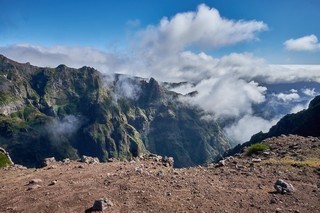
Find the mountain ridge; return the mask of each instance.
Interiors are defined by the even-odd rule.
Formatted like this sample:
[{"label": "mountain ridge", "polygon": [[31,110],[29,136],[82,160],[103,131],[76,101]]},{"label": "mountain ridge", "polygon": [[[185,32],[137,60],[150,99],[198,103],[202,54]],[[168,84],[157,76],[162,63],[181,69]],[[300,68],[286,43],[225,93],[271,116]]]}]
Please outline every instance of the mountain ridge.
[{"label": "mountain ridge", "polygon": [[14,162],[29,166],[39,166],[44,158],[53,156],[60,160],[67,157],[73,159],[86,155],[97,157],[103,162],[109,158],[130,159],[141,154],[151,152],[165,156],[173,156],[177,167],[191,166],[210,162],[216,159],[231,145],[216,122],[202,119],[205,112],[198,108],[181,103],[178,99],[179,94],[168,90],[152,78],[148,81],[140,78],[131,78],[121,75],[105,76],[93,68],[84,66],[78,69],[70,68],[64,65],[60,65],[55,68],[46,68],[33,66],[28,63],[22,64],[0,56],[0,145],[10,152]]}]

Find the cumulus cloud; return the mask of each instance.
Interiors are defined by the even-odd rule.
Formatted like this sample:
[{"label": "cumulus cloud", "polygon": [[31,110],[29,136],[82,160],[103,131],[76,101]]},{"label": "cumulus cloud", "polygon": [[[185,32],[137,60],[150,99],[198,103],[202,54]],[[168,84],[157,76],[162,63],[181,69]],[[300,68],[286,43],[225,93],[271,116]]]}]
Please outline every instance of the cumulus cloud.
[{"label": "cumulus cloud", "polygon": [[275,96],[278,100],[286,102],[300,99],[299,93],[298,95],[295,91],[291,93],[283,93],[273,94],[273,96]]},{"label": "cumulus cloud", "polygon": [[243,80],[235,78],[227,77],[222,77],[220,78],[212,78],[203,80],[194,87],[192,89],[199,93],[194,97],[184,97],[183,100],[188,102],[193,103],[198,105],[207,111],[214,114],[215,118],[220,119],[230,118],[237,117],[247,114],[252,113],[252,105],[260,103],[265,100],[264,93],[267,88],[259,86],[257,82],[247,82]]},{"label": "cumulus cloud", "polygon": [[310,35],[295,39],[290,39],[284,42],[284,45],[287,50],[294,51],[319,51],[320,49],[320,44],[318,41],[318,37],[312,34]]},{"label": "cumulus cloud", "polygon": [[154,54],[166,54],[181,51],[188,47],[193,46],[204,48],[213,48],[213,49],[228,45],[234,44],[242,41],[246,41],[256,39],[256,34],[261,31],[267,30],[267,25],[260,21],[250,20],[252,21],[238,20],[238,21],[226,19],[221,16],[218,10],[209,7],[203,4],[198,6],[197,11],[193,12],[178,13],[170,19],[166,17],[162,18],[158,26],[149,26],[139,34],[141,40],[140,44],[143,50],[147,50]]}]

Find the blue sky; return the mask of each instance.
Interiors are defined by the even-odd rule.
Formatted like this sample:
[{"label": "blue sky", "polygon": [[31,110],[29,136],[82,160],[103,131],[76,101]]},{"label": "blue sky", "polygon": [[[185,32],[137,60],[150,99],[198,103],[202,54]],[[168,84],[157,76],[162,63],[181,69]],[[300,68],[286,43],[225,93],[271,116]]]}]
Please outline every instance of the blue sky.
[{"label": "blue sky", "polygon": [[189,11],[195,11],[199,4],[204,3],[211,8],[216,8],[220,13],[222,17],[233,20],[253,20],[262,21],[268,26],[268,30],[259,33],[256,40],[241,42],[212,50],[206,50],[209,54],[218,57],[234,52],[250,52],[265,59],[270,63],[283,64],[320,64],[320,51],[287,51],[282,43],[289,39],[294,39],[313,34],[320,38],[320,27],[318,22],[320,18],[320,0],[270,0],[266,1],[250,0],[210,0],[202,1],[192,0],[188,1],[176,0],[142,0],[138,1],[126,0],[111,0],[107,1],[89,0],[14,0],[0,0],[1,11],[0,16],[0,46],[6,46],[18,43],[28,43],[46,46],[60,45],[73,46],[91,46],[106,51],[119,48],[126,48],[128,41],[137,30],[143,29],[148,25],[157,25],[163,16],[172,17],[176,14]]}]

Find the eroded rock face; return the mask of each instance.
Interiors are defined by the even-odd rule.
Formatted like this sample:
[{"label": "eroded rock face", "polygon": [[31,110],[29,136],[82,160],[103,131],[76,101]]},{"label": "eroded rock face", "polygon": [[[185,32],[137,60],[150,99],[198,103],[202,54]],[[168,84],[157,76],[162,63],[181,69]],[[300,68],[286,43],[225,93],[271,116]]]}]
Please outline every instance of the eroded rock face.
[{"label": "eroded rock face", "polygon": [[21,109],[23,105],[23,103],[19,102],[12,102],[1,106],[0,104],[0,115],[8,116],[16,112],[20,110],[18,109]]}]

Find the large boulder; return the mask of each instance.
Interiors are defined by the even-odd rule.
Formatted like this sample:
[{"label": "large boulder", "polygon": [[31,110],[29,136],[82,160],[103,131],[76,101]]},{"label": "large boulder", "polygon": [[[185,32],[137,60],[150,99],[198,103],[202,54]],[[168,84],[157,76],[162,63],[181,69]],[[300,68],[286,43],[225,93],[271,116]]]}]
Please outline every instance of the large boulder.
[{"label": "large boulder", "polygon": [[274,187],[278,193],[284,194],[288,193],[292,193],[294,191],[294,187],[289,183],[281,179],[279,179],[275,182]]}]

